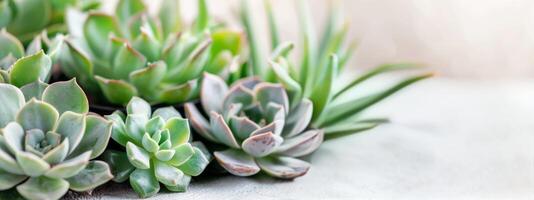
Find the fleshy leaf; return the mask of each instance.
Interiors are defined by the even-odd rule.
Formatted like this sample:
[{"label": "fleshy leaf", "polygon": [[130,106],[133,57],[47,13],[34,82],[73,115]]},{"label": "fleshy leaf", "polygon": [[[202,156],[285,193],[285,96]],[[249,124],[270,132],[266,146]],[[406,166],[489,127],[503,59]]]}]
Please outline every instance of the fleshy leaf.
[{"label": "fleshy leaf", "polygon": [[108,150],[104,152],[102,156],[102,160],[109,164],[112,173],[114,177],[113,176],[113,181],[118,182],[123,182],[127,180],[132,172],[136,169],[133,165],[131,165],[125,152],[123,152],[112,150]]},{"label": "fleshy leaf", "polygon": [[112,121],[112,131],[111,136],[113,140],[120,144],[120,145],[125,146],[126,144],[130,139],[127,133],[126,126],[122,118],[119,113],[122,113],[119,111],[117,111],[108,116],[107,114],[106,119]]},{"label": "fleshy leaf", "polygon": [[162,102],[170,104],[184,102],[191,98],[197,85],[196,80],[192,80],[183,84],[177,85],[171,87],[165,88],[159,96],[159,98]]},{"label": "fleshy leaf", "polygon": [[324,137],[324,133],[322,130],[318,130],[314,129],[315,130],[310,130],[296,136],[292,138],[285,139],[283,144],[277,148],[276,153],[286,156],[295,157],[299,157],[310,154],[318,148],[322,142]]},{"label": "fleshy leaf", "polygon": [[28,101],[32,99],[33,98],[40,100],[42,99],[42,95],[44,91],[49,85],[41,81],[37,81],[26,85],[20,88],[20,89],[23,93],[26,101]]},{"label": "fleshy leaf", "polygon": [[109,141],[112,129],[112,123],[99,116],[93,115],[88,115],[86,119],[86,127],[85,132],[81,141],[75,150],[70,155],[78,155],[84,152],[88,151],[92,151],[91,159],[98,157],[105,149]]},{"label": "fleshy leaf", "polygon": [[3,137],[3,141],[2,141],[7,149],[12,153],[10,154],[15,154],[20,151],[23,151],[23,142],[25,139],[25,133],[23,129],[19,124],[15,122],[11,122],[4,127],[1,133],[2,133]]},{"label": "fleshy leaf", "polygon": [[137,91],[135,87],[126,82],[122,80],[113,80],[104,78],[99,76],[94,76],[97,81],[97,82],[105,96],[108,101],[114,104],[118,104],[122,105],[127,104],[132,97],[137,95]]},{"label": "fleshy leaf", "polygon": [[286,119],[286,123],[284,127],[283,134],[286,137],[291,137],[299,133],[300,133],[307,128],[312,118],[313,110],[313,105],[311,101],[307,99],[303,99],[289,114],[289,115]]},{"label": "fleshy leaf", "polygon": [[69,187],[69,183],[62,179],[49,178],[44,176],[40,176],[38,177],[34,177],[30,178],[24,183],[18,186],[17,187],[17,191],[24,197],[28,199],[51,200],[59,199],[68,191]]},{"label": "fleshy leaf", "polygon": [[142,145],[145,150],[151,153],[154,153],[158,151],[159,150],[159,146],[157,142],[158,141],[153,140],[148,133],[145,133],[142,139]]},{"label": "fleshy leaf", "polygon": [[54,132],[60,134],[63,138],[67,138],[69,141],[69,152],[72,152],[78,145],[83,138],[86,127],[86,115],[75,113],[70,111],[66,111],[68,112],[63,113],[59,119],[56,127]]},{"label": "fleshy leaf", "polygon": [[306,174],[310,167],[310,164],[304,161],[295,158],[287,157],[276,157],[278,158],[270,157],[264,157],[266,158],[261,158],[256,161],[260,168],[270,175],[279,178],[288,179],[292,179]]},{"label": "fleshy leaf", "polygon": [[133,139],[137,142],[140,143],[142,140],[143,136],[145,132],[145,127],[148,121],[148,119],[145,115],[141,114],[131,114],[127,116],[126,121],[126,130],[129,137]]},{"label": "fleshy leaf", "polygon": [[176,118],[172,118],[167,121],[167,122],[165,126],[169,131],[170,135],[170,140],[173,147],[187,142],[189,141],[190,135],[189,124],[187,119]]},{"label": "fleshy leaf", "polygon": [[179,166],[183,164],[192,157],[195,153],[194,149],[193,148],[190,143],[185,143],[178,146],[177,146],[173,149],[175,152],[173,156],[168,162],[170,164],[174,166]]},{"label": "fleshy leaf", "polygon": [[149,169],[150,167],[150,156],[148,152],[141,148],[130,142],[128,142],[126,146],[126,150],[128,157],[128,159],[132,165],[139,169]]},{"label": "fleshy leaf", "polygon": [[206,139],[210,140],[211,141],[215,142],[218,140],[210,133],[211,131],[210,124],[202,115],[195,105],[191,103],[186,103],[184,106],[187,118],[191,121],[191,125],[195,130],[196,132]]},{"label": "fleshy leaf", "polygon": [[22,108],[25,102],[24,95],[19,89],[12,85],[6,84],[0,84],[0,103],[0,113],[2,113],[0,116],[0,127],[6,126],[9,122],[14,121],[18,111]]},{"label": "fleshy leaf", "polygon": [[43,131],[43,132],[47,132],[53,129],[58,119],[59,115],[56,109],[51,105],[47,103],[33,99],[24,105],[17,115],[16,120],[25,130],[35,129],[39,129]]},{"label": "fleshy leaf", "polygon": [[89,105],[88,100],[84,92],[78,84],[77,84],[75,79],[71,79],[70,81],[58,82],[52,84],[47,87],[44,91],[42,95],[42,100],[54,106],[58,111],[61,114],[67,111],[70,111],[78,113],[87,113],[89,110]]},{"label": "fleshy leaf", "polygon": [[110,34],[115,34],[115,36],[120,36],[119,32],[120,33],[118,24],[113,17],[102,13],[90,13],[84,24],[83,28],[83,32],[89,46],[98,56],[103,56],[105,49],[105,45],[104,45],[109,38]]},{"label": "fleshy leaf", "polygon": [[266,109],[269,103],[275,103],[280,105],[284,108],[285,112],[285,113],[289,112],[289,102],[288,97],[283,87],[280,85],[268,83],[259,83],[255,88],[256,97],[263,109]]},{"label": "fleshy leaf", "polygon": [[252,136],[247,139],[243,141],[242,146],[243,150],[250,155],[254,157],[262,157],[268,155],[274,151],[284,140],[283,138],[278,135],[276,135],[271,132],[266,132],[268,133],[264,133],[257,135]]},{"label": "fleshy leaf", "polygon": [[91,152],[89,151],[72,158],[52,167],[49,171],[45,173],[45,176],[55,178],[68,178],[73,176],[77,174],[86,167],[88,163],[90,158]]},{"label": "fleshy leaf", "polygon": [[[16,38],[4,29],[0,30],[0,46],[2,47],[0,50],[0,58],[4,58],[10,54],[16,58],[20,58],[25,55],[24,54],[24,48],[21,42]],[[5,2],[1,2],[7,4],[9,2],[7,1]]]},{"label": "fleshy leaf", "polygon": [[195,147],[193,147],[195,154],[194,152],[193,156],[184,163],[177,167],[181,170],[186,174],[192,176],[197,176],[201,174],[207,166],[209,164],[209,160],[207,158],[201,150]]},{"label": "fleshy leaf", "polygon": [[232,131],[239,139],[243,140],[247,138],[256,130],[260,128],[261,127],[251,120],[245,117],[238,117],[232,116],[234,117],[230,117],[230,122],[229,120],[230,127]]},{"label": "fleshy leaf", "polygon": [[10,173],[5,171],[0,170],[0,190],[6,190],[11,188],[17,185],[28,178],[24,175],[19,175]]},{"label": "fleshy leaf", "polygon": [[136,169],[135,171],[131,173],[129,178],[130,182],[130,184],[136,193],[142,198],[146,198],[154,195],[158,193],[160,189],[160,186],[157,179],[156,178],[153,173],[152,170],[148,169]]},{"label": "fleshy leaf", "polygon": [[233,175],[240,176],[250,176],[257,173],[261,170],[255,162],[254,158],[248,155],[244,152],[239,150],[229,149],[225,151],[218,151],[214,152],[214,155],[220,165]]},{"label": "fleshy leaf", "polygon": [[145,57],[139,52],[133,48],[129,44],[125,44],[124,46],[120,48],[113,62],[113,77],[118,79],[127,80],[129,79],[130,73],[142,68],[145,67],[147,61]]},{"label": "fleshy leaf", "polygon": [[251,90],[240,84],[236,83],[235,84],[235,85],[231,87],[231,88],[226,94],[223,101],[223,110],[227,109],[233,104],[240,104],[244,106],[242,107],[247,107],[252,103],[254,99],[254,95]]},{"label": "fleshy leaf", "polygon": [[166,185],[173,186],[177,185],[180,181],[181,180],[184,173],[180,170],[174,167],[163,162],[155,161],[154,164],[154,172],[157,179],[160,182]]},{"label": "fleshy leaf", "polygon": [[40,80],[44,82],[47,82],[50,76],[52,64],[49,56],[40,51],[36,54],[21,58],[14,63],[11,69],[10,74],[10,83],[18,87],[21,87],[27,84]]},{"label": "fleshy leaf", "polygon": [[138,90],[142,94],[150,95],[151,94],[155,94],[157,87],[161,82],[166,72],[167,66],[163,61],[159,61],[154,63],[149,64],[147,67],[134,71],[130,75],[130,81]]},{"label": "fleshy leaf", "polygon": [[79,192],[88,191],[93,189],[107,182],[113,178],[113,176],[111,173],[110,168],[108,164],[102,161],[90,161],[88,165],[81,171],[74,176],[67,179],[70,185],[70,189]]},{"label": "fleshy leaf", "polygon": [[224,120],[224,118],[219,114],[212,111],[210,114],[210,124],[212,133],[214,137],[218,139],[219,142],[229,146],[229,147],[236,148],[240,149],[240,146],[233,135],[230,129]]},{"label": "fleshy leaf", "polygon": [[201,96],[201,103],[205,112],[208,113],[214,111],[220,113],[222,110],[222,105],[221,100],[228,91],[228,87],[224,81],[220,77],[206,73],[205,72],[202,81],[200,94]]},{"label": "fleshy leaf", "polygon": [[54,165],[59,163],[63,161],[67,156],[69,152],[69,140],[67,139],[65,139],[61,144],[55,147],[51,150],[46,153],[42,158],[48,163]]},{"label": "fleshy leaf", "polygon": [[182,118],[180,114],[174,107],[170,106],[168,107],[164,107],[156,109],[153,113],[153,117],[158,117],[156,116],[162,117],[165,122],[171,118],[175,117]]},{"label": "fleshy leaf", "polygon": [[155,156],[158,160],[166,162],[170,160],[174,157],[175,153],[175,150],[171,149],[168,149],[164,150],[160,150],[158,151],[154,154]]},{"label": "fleshy leaf", "polygon": [[176,192],[184,192],[186,191],[189,184],[191,180],[191,176],[185,175],[185,173],[175,186],[171,186],[165,185],[165,186],[169,191]]},{"label": "fleshy leaf", "polygon": [[34,177],[42,175],[50,169],[50,165],[45,161],[37,156],[31,153],[21,151],[16,153],[16,159],[19,165],[26,175]]},{"label": "fleshy leaf", "polygon": [[151,107],[149,103],[142,99],[138,97],[134,97],[133,96],[127,105],[127,113],[128,115],[137,114],[143,116],[145,116],[147,119],[150,118],[151,112]]}]

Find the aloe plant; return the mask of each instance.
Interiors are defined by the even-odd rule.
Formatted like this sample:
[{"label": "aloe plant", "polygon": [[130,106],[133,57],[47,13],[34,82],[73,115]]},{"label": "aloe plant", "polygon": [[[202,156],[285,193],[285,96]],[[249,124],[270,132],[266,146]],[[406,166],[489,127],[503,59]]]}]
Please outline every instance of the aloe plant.
[{"label": "aloe plant", "polygon": [[46,87],[43,91],[32,93],[24,93],[18,88],[10,84],[0,83],[0,131],[0,191],[15,188],[24,198],[38,200],[59,199],[70,189],[76,191],[89,191],[111,179],[112,175],[108,165],[104,162],[93,159],[99,156],[104,150],[110,138],[112,123],[99,116],[88,114],[88,102],[86,96],[74,80],[62,82],[56,82]]},{"label": "aloe plant", "polygon": [[312,102],[304,98],[296,107],[291,108],[285,89],[279,84],[263,82],[256,77],[252,77],[240,80],[229,88],[222,78],[205,73],[201,86],[201,105],[208,119],[191,103],[184,104],[187,116],[196,132],[207,140],[223,146],[222,150],[214,151],[214,156],[220,165],[230,173],[239,176],[250,176],[262,171],[274,177],[285,179],[292,179],[306,174],[310,167],[309,163],[298,158],[309,154],[316,150],[323,140],[323,131],[316,129],[308,129],[308,124],[311,120],[313,109]]},{"label": "aloe plant", "polygon": [[208,164],[211,158],[209,154],[202,145],[190,143],[190,134],[188,120],[182,118],[178,111],[171,107],[159,108],[152,113],[150,105],[146,101],[134,96],[127,105],[127,115],[119,111],[105,117],[113,122],[112,139],[123,146],[126,151],[108,150],[103,157],[111,166],[115,176],[113,180],[117,182],[123,182],[129,179],[130,185],[140,197],[145,198],[155,195],[160,189],[160,182],[169,190],[175,192],[185,192],[192,176],[197,176],[201,174]]},{"label": "aloe plant", "polygon": [[100,2],[97,0],[35,0],[0,0],[0,28],[7,28],[7,30],[21,40],[24,44],[28,44],[35,36],[40,34],[44,30],[51,34],[62,33],[68,31],[64,22],[66,9],[70,7],[75,7],[84,11],[96,8],[99,6]]},{"label": "aloe plant", "polygon": [[289,56],[294,46],[291,42],[280,42],[281,38],[278,31],[276,17],[269,1],[265,0],[265,5],[271,37],[272,54],[268,58],[264,58],[260,49],[247,0],[242,0],[241,19],[247,33],[250,51],[249,68],[233,71],[235,77],[254,75],[261,76],[264,80],[281,83],[288,91],[292,108],[296,107],[304,99],[310,99],[313,103],[313,113],[311,127],[324,129],[326,139],[337,138],[373,128],[382,123],[387,122],[387,119],[362,119],[361,115],[363,111],[409,85],[433,75],[426,73],[409,77],[381,91],[372,91],[366,95],[355,95],[355,90],[363,83],[372,78],[390,72],[418,68],[418,64],[408,63],[384,64],[362,74],[345,85],[336,82],[339,76],[343,74],[347,64],[356,47],[355,42],[347,46],[345,40],[348,29],[347,22],[343,23],[339,11],[339,6],[333,5],[328,18],[327,23],[320,39],[316,37],[308,7],[305,0],[298,0],[299,21],[302,31],[302,39],[301,56],[299,62],[291,60]]},{"label": "aloe plant", "polygon": [[198,14],[196,22],[189,29],[184,24],[179,14],[179,0],[164,0],[160,9],[156,16],[151,16],[146,12],[147,8],[140,0],[121,0],[118,4],[114,15],[95,12],[90,13],[85,21],[68,23],[72,24],[84,24],[80,27],[72,26],[70,33],[81,33],[80,37],[71,37],[64,42],[58,54],[58,62],[65,74],[71,77],[76,77],[81,84],[96,97],[101,93],[110,104],[125,105],[134,96],[139,96],[153,104],[164,103],[169,104],[180,103],[197,98],[197,80],[204,71],[217,74],[223,73],[234,57],[240,52],[241,44],[241,33],[214,25],[210,19],[205,0],[198,0]]}]

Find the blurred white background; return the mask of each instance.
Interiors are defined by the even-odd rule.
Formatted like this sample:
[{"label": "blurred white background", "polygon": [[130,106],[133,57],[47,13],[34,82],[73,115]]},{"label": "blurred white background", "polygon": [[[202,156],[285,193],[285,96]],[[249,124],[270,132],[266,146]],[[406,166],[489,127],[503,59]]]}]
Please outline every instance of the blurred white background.
[{"label": "blurred white background", "polygon": [[[349,38],[359,41],[359,47],[349,66],[356,68],[368,68],[385,62],[404,61],[413,61],[425,63],[443,76],[477,79],[513,79],[534,77],[534,1],[530,0],[373,0],[340,0],[345,15],[350,24]],[[284,40],[299,41],[296,9],[294,0],[272,0],[273,5]],[[236,23],[238,19],[239,0],[209,0],[210,10],[216,17]],[[309,0],[317,29],[323,24],[330,0]],[[263,0],[250,0],[257,28],[267,35]],[[191,20],[196,10],[196,0],[182,0],[182,13]],[[154,8],[158,6],[157,0],[146,1]]]}]

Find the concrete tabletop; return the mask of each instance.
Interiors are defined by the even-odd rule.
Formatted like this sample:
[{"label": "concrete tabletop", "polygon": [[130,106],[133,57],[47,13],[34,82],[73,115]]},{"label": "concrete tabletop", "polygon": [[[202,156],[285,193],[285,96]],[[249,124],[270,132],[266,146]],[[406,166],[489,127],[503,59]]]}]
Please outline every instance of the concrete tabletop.
[{"label": "concrete tabletop", "polygon": [[[435,78],[409,88],[368,112],[371,116],[391,116],[391,123],[363,133],[326,142],[319,150],[310,157],[313,166],[307,175],[292,181],[281,181],[262,176],[247,178],[228,176],[213,178],[205,178],[193,181],[187,193],[161,193],[151,199],[167,200],[176,199],[332,199],[534,199],[534,81],[467,81],[439,78]],[[129,189],[127,184],[109,184],[93,192],[92,196],[72,196],[68,199],[137,199],[135,193]]]}]

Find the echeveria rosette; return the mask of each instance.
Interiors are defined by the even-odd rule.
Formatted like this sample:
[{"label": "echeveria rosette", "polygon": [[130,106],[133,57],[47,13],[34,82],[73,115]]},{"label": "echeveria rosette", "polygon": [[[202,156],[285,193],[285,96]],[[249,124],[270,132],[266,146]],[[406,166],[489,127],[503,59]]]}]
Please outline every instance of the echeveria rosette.
[{"label": "echeveria rosette", "polygon": [[66,32],[67,30],[64,20],[66,9],[70,7],[75,7],[83,10],[87,10],[95,8],[99,6],[99,0],[14,0],[0,0],[0,28],[7,28],[7,30],[21,40],[24,44],[28,44],[35,36],[40,34],[44,30],[51,34]]},{"label": "echeveria rosette", "polygon": [[[34,96],[29,96],[13,85],[0,83],[0,128],[0,160],[0,190],[7,190],[14,187],[25,199],[46,200],[60,199],[69,189],[80,192],[88,191],[112,179],[110,168],[105,162],[92,160],[100,155],[106,147],[110,137],[112,124],[103,118],[95,115],[88,114],[88,101],[80,87],[76,83],[74,79],[70,81],[53,83],[44,89],[41,94]],[[25,95],[32,98],[25,102]]]},{"label": "echeveria rosette", "polygon": [[114,181],[121,182],[128,180],[133,189],[143,198],[152,196],[160,191],[160,183],[164,185],[168,190],[176,192],[185,192],[192,176],[197,176],[201,174],[208,164],[211,158],[202,145],[191,144],[188,120],[182,118],[177,110],[172,107],[159,108],[152,113],[150,105],[145,101],[137,97],[133,97],[127,106],[127,115],[119,111],[107,116],[113,123],[113,130],[112,137],[116,142],[125,147],[125,151],[107,150],[103,157],[111,165],[114,176]]},{"label": "echeveria rosette", "polygon": [[222,167],[232,174],[239,176],[250,176],[262,171],[272,176],[285,179],[291,179],[304,175],[310,169],[310,163],[297,158],[310,154],[318,148],[323,140],[323,130],[307,129],[312,116],[313,106],[309,100],[303,100],[294,108],[290,108],[287,94],[282,85],[263,82],[254,77],[237,81],[230,89],[221,78],[210,74],[205,74],[201,86],[201,103],[205,114],[209,116],[209,119],[204,118],[201,112],[191,103],[185,104],[186,114],[192,126],[201,136],[210,141],[227,147],[227,150],[214,152],[214,156]]},{"label": "echeveria rosette", "polygon": [[[402,89],[425,78],[431,77],[432,73],[425,73],[409,77],[383,90],[369,92],[365,95],[353,93],[356,90],[361,89],[360,84],[382,74],[395,71],[419,68],[418,64],[408,63],[385,64],[370,70],[355,78],[345,85],[338,82],[339,78],[344,72],[345,67],[357,46],[353,43],[346,46],[345,41],[348,30],[347,24],[339,14],[339,5],[335,4],[331,5],[332,10],[328,16],[327,22],[320,38],[316,37],[311,16],[306,0],[298,0],[298,11],[301,28],[302,38],[301,56],[298,61],[294,61],[288,57],[295,45],[289,42],[281,43],[276,20],[269,0],[265,0],[265,6],[270,29],[272,53],[269,58],[264,58],[255,33],[247,0],[242,0],[241,17],[249,39],[250,58],[249,62],[252,74],[259,76],[268,81],[281,83],[288,91],[291,107],[295,107],[304,99],[310,99],[313,103],[313,115],[310,127],[324,129],[326,139],[341,137],[373,128],[388,120],[383,118],[373,119],[362,119],[362,112]],[[236,70],[237,74],[244,70]]]},{"label": "echeveria rosette", "polygon": [[63,43],[58,59],[59,64],[67,76],[76,77],[87,90],[96,96],[102,93],[108,103],[124,105],[134,96],[138,96],[153,104],[163,103],[170,104],[180,103],[197,98],[197,80],[204,71],[217,74],[223,73],[236,55],[240,53],[242,33],[223,28],[213,28],[208,14],[205,0],[199,0],[199,9],[196,22],[190,29],[186,29],[179,13],[179,1],[173,0],[164,0],[157,15],[148,15],[146,7],[141,0],[120,0],[116,8],[115,16],[97,12],[89,13],[85,20],[74,24],[82,26],[73,26],[71,32],[81,35],[73,35]]}]

